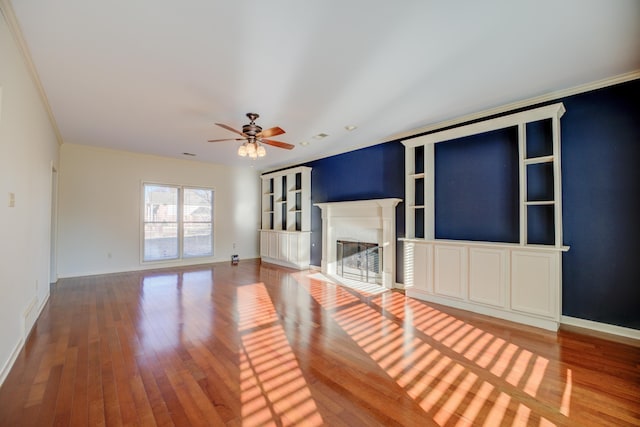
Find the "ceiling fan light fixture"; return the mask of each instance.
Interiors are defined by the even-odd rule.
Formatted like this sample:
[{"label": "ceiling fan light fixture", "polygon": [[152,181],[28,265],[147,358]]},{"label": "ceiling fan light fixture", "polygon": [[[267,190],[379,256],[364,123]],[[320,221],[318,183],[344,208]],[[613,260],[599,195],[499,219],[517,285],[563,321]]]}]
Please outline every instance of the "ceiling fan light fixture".
[{"label": "ceiling fan light fixture", "polygon": [[253,159],[266,156],[266,150],[263,145],[264,144],[284,149],[290,150],[294,148],[293,144],[283,142],[270,139],[273,136],[280,135],[286,133],[283,129],[277,126],[263,130],[263,128],[254,122],[260,116],[255,113],[247,113],[247,117],[250,119],[250,123],[242,126],[242,132],[230,126],[222,123],[215,123],[216,125],[234,133],[241,137],[208,140],[208,142],[220,142],[232,140],[239,141],[244,141],[242,145],[238,147],[237,154],[242,157],[248,156]]}]

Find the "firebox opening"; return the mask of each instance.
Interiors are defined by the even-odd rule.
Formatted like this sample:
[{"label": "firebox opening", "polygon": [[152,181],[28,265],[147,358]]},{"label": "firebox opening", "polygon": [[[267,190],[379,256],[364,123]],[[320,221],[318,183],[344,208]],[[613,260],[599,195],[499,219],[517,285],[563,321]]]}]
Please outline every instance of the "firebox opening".
[{"label": "firebox opening", "polygon": [[380,262],[382,259],[382,252],[383,248],[376,243],[372,243],[349,240],[336,240],[336,273],[341,277],[362,282],[382,285],[382,274]]}]

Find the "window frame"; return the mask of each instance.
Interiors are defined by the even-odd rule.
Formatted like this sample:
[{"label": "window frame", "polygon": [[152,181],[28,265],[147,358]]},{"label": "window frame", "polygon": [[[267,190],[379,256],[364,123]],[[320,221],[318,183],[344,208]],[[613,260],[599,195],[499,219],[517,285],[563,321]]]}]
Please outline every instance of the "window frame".
[{"label": "window frame", "polygon": [[[215,254],[215,242],[214,237],[216,233],[215,228],[215,189],[210,187],[175,184],[151,181],[142,181],[140,186],[141,190],[140,215],[140,259],[140,264],[151,264],[173,262],[196,259],[212,258]],[[176,189],[178,194],[176,207],[177,247],[177,256],[172,258],[150,259],[145,259],[145,247],[146,241],[145,237],[146,215],[146,190],[147,186],[152,186],[172,188]],[[202,255],[189,255],[185,256],[184,251],[185,222],[184,217],[184,194],[185,190],[203,190],[211,192],[211,222],[201,222],[211,224],[211,250],[210,254]],[[195,222],[189,221],[190,225]]]}]

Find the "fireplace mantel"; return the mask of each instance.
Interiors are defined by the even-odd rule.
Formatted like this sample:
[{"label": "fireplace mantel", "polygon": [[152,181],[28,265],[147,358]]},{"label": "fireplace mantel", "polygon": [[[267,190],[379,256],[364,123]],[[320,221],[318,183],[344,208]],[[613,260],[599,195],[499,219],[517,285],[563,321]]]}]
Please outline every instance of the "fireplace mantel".
[{"label": "fireplace mantel", "polygon": [[322,256],[321,267],[323,274],[336,275],[336,242],[338,238],[351,237],[355,236],[337,235],[348,230],[356,234],[360,230],[375,230],[377,244],[383,247],[382,276],[382,285],[387,288],[391,288],[395,285],[396,235],[395,207],[403,199],[395,198],[386,198],[384,199],[377,199],[337,202],[315,203],[322,211]]}]

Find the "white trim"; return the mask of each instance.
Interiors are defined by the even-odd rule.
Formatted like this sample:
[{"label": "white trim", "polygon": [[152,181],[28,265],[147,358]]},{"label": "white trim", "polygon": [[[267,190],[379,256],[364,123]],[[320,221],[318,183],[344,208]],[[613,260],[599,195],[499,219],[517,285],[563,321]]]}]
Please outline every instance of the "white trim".
[{"label": "white trim", "polygon": [[337,230],[355,226],[367,229],[374,229],[377,235],[377,244],[384,247],[382,254],[382,276],[381,285],[388,289],[394,287],[396,279],[396,206],[403,200],[398,198],[386,198],[382,199],[374,199],[350,201],[313,203],[321,209],[322,227],[322,254],[321,271],[326,275],[336,275],[336,241],[339,236],[336,235]]},{"label": "white trim", "polygon": [[420,134],[433,131],[492,116],[497,115],[551,101],[599,89],[634,80],[640,78],[640,70],[636,70],[628,73],[603,79],[593,82],[569,88],[551,92],[546,94],[507,104],[458,117],[393,135],[381,142],[385,142],[414,137]]},{"label": "white trim", "polygon": [[50,296],[50,292],[51,291],[47,292],[45,297],[40,305],[38,309],[38,314],[37,312],[36,320],[32,326],[31,330],[28,332],[30,333],[25,336],[25,340],[31,332],[31,331],[36,324],[46,305],[49,300]]},{"label": "white trim", "polygon": [[0,387],[4,383],[18,356],[20,352],[24,346],[24,339],[20,338],[17,343],[12,352],[9,358],[5,364],[0,371]]},{"label": "white trim", "polygon": [[487,119],[482,121],[456,127],[425,135],[407,139],[401,142],[407,147],[413,147],[425,144],[432,144],[450,141],[456,139],[515,126],[545,119],[560,119],[566,110],[561,102],[549,105],[503,116]]},{"label": "white trim", "polygon": [[541,95],[483,110],[473,113],[438,122],[410,130],[390,135],[370,144],[365,144],[349,148],[348,150],[337,150],[310,157],[305,161],[282,165],[262,171],[262,173],[278,170],[338,155],[383,143],[415,137],[420,134],[430,132],[484,118],[494,115],[498,115],[544,103],[579,94],[635,80],[640,78],[640,70],[635,70],[627,73],[568,88],[550,92]]},{"label": "white trim", "polygon": [[567,252],[570,248],[570,246],[560,246],[529,244],[523,245],[519,243],[492,242],[486,241],[448,240],[450,239],[433,239],[411,238],[398,238],[399,241],[403,241],[415,243],[420,243],[446,245],[446,244],[455,245],[467,245],[491,248],[522,249],[530,249],[542,252]]},{"label": "white trim", "polygon": [[16,17],[10,0],[0,0],[0,11],[4,17],[10,32],[14,39],[22,56],[28,71],[35,85],[55,134],[59,146],[63,144],[63,139],[56,121],[47,96],[40,79],[34,64],[27,44],[23,36],[22,30]]},{"label": "white trim", "polygon": [[[61,274],[58,278],[63,279],[94,276],[101,275],[105,275],[125,273],[140,271],[156,270],[176,268],[197,266],[198,265],[207,265],[225,262],[230,262],[229,258],[217,258],[207,259],[197,258],[190,262],[175,262],[177,260],[172,260],[173,262],[165,261],[147,262],[143,265],[137,266],[133,266],[116,270],[105,270],[79,273],[75,272]],[[241,258],[240,263],[244,260],[259,260],[260,256],[257,254],[245,258]]]},{"label": "white trim", "polygon": [[524,314],[514,311],[503,310],[451,298],[437,296],[423,290],[414,287],[406,289],[406,296],[429,302],[484,315],[512,322],[519,323],[555,332],[559,329],[557,321],[532,315]]},{"label": "white trim", "polygon": [[393,289],[404,290],[408,289],[408,287],[406,287],[404,283],[394,282],[392,290]]},{"label": "white trim", "polygon": [[[3,384],[12,368],[20,353],[23,349],[27,339],[37,322],[49,299],[50,293],[48,291],[45,297],[40,305],[37,310],[37,314],[34,322],[31,326],[27,332],[26,328],[23,332],[24,336],[19,339],[11,354],[9,358],[5,364],[0,371],[0,386]],[[31,306],[35,303],[31,303],[27,310],[31,310]],[[34,300],[38,300],[35,297]]]},{"label": "white trim", "polygon": [[618,326],[594,321],[566,316],[561,316],[561,324],[583,328],[599,332],[616,335],[633,339],[640,340],[640,330]]}]

